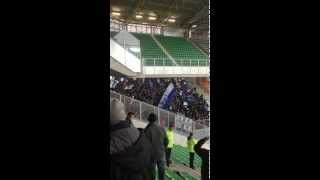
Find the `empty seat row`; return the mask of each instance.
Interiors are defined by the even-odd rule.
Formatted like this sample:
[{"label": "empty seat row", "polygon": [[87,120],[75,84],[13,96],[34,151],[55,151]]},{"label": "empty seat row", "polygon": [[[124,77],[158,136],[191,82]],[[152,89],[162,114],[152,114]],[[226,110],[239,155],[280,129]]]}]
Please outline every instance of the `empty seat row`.
[{"label": "empty seat row", "polygon": [[181,37],[170,37],[159,35],[158,35],[154,37],[158,38],[157,39],[168,52],[175,60],[178,64],[183,66],[187,65],[196,66],[207,66],[208,64],[208,56],[202,52],[196,47],[194,47],[192,43]]},{"label": "empty seat row", "polygon": [[132,33],[136,38],[140,40],[141,55],[144,60],[144,65],[149,66],[171,66],[174,64],[173,63],[162,50],[153,39],[149,34],[144,34]]}]

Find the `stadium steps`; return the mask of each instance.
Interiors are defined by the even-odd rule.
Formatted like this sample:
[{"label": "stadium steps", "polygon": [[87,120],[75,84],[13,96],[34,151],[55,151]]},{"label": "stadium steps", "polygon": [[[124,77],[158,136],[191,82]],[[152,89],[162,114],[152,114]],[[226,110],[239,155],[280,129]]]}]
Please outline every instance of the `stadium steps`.
[{"label": "stadium steps", "polygon": [[165,174],[169,179],[176,180],[184,180],[184,178],[178,175],[177,172],[169,170],[166,170]]},{"label": "stadium steps", "polygon": [[189,39],[185,39],[189,42],[196,48],[206,56],[208,56],[208,55],[207,51],[206,53],[204,49],[203,51],[203,48],[195,42]]},{"label": "stadium steps", "polygon": [[[142,58],[145,59],[144,64],[146,66],[173,66],[174,64],[171,59],[167,56],[149,34],[144,34],[134,33],[130,33],[133,35],[138,39],[140,40],[141,54]],[[153,60],[156,59],[158,60]]]},{"label": "stadium steps", "polygon": [[191,177],[192,177],[196,178],[201,176],[201,172],[200,171],[202,170],[198,169],[192,169],[188,167],[183,164],[180,164],[176,162],[173,162],[168,169],[169,170],[177,173],[179,176],[184,177],[187,175]]},{"label": "stadium steps", "polygon": [[178,179],[195,180],[199,179],[199,176],[196,176],[197,172],[200,174],[199,172],[201,167],[201,158],[196,154],[195,153],[194,165],[196,169],[197,170],[190,169],[189,166],[189,154],[188,149],[179,145],[174,145],[172,152],[171,158],[174,164],[173,166],[166,170],[167,172],[168,170],[168,175],[172,177],[174,179]]},{"label": "stadium steps", "polygon": [[209,41],[205,39],[195,39],[191,38],[191,41],[194,43],[208,55],[209,53]]},{"label": "stadium steps", "polygon": [[170,59],[171,59],[174,64],[177,65],[178,65],[175,61],[174,59],[166,50],[161,44],[154,36],[155,35],[151,35],[151,36],[153,39],[162,50],[169,58]]},{"label": "stadium steps", "polygon": [[[179,145],[174,145],[174,148],[172,150],[172,160],[179,163],[183,164],[187,166],[189,165],[189,153],[187,149],[188,148],[183,147]],[[196,168],[200,168],[201,166],[201,158],[196,154],[195,153],[194,161],[194,165]]]},{"label": "stadium steps", "polygon": [[206,55],[191,43],[184,38],[180,37],[172,37],[159,35],[155,35],[155,37],[167,51],[175,60],[179,65],[184,66],[207,66],[208,64],[208,56]]},{"label": "stadium steps", "polygon": [[[200,172],[201,160],[199,156],[195,154],[195,164],[196,170],[192,169],[189,168],[189,154],[187,148],[178,145],[174,145],[172,152],[172,159],[173,163],[170,167],[166,167],[165,173],[166,179],[177,180],[201,180],[200,176],[201,176]],[[157,171],[156,169],[156,180],[158,180]]]}]

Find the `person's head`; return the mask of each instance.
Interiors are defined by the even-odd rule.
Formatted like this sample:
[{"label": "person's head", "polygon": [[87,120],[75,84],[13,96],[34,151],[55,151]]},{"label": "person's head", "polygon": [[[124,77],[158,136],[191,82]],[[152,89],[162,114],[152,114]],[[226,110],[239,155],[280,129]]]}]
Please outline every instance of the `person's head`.
[{"label": "person's head", "polygon": [[189,135],[191,138],[193,135],[192,131]]},{"label": "person's head", "polygon": [[118,121],[120,121],[125,120],[126,116],[124,104],[117,99],[112,98],[110,102],[110,124],[112,125],[116,123]]},{"label": "person's head", "polygon": [[154,123],[157,119],[157,118],[156,114],[152,113],[148,116],[148,120],[150,123]]},{"label": "person's head", "polygon": [[127,115],[127,119],[132,119],[133,118],[135,114],[133,112],[129,112]]}]

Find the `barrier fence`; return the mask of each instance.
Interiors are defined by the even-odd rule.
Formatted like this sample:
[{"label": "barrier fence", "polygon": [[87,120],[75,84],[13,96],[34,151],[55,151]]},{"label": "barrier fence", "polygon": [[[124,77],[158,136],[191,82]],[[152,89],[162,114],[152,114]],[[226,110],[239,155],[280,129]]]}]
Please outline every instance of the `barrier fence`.
[{"label": "barrier fence", "polygon": [[110,90],[110,98],[115,98],[119,100],[124,103],[125,108],[126,112],[135,112],[135,117],[141,121],[147,122],[147,119],[150,113],[155,113],[157,116],[159,125],[165,128],[168,128],[170,124],[174,124],[174,131],[185,136],[188,136],[190,132],[193,132],[194,136],[198,139],[205,137],[210,135],[209,128],[209,120],[202,120],[198,122],[186,117],[182,114],[174,113],[146,103],[138,100],[118,93]]},{"label": "barrier fence", "polygon": [[[189,59],[185,58],[177,59],[175,57],[175,60],[178,64],[178,66],[190,66],[194,67],[200,66],[198,67],[207,66],[209,65],[209,60],[207,59]],[[167,58],[143,58],[143,62],[144,66],[175,66],[171,59]]]}]

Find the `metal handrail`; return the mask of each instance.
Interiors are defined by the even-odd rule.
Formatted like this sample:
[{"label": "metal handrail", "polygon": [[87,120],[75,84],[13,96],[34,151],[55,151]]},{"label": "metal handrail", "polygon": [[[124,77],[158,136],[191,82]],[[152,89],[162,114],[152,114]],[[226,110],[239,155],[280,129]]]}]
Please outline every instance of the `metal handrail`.
[{"label": "metal handrail", "polygon": [[[175,59],[175,61],[179,64],[181,64],[178,66],[195,67],[204,67],[209,66],[209,59]],[[142,58],[145,67],[146,66],[164,66],[166,61],[172,61],[168,58]],[[170,66],[176,66],[176,65],[172,63]],[[151,61],[151,65],[150,63]]]},{"label": "metal handrail", "polygon": [[[203,127],[202,129],[207,128],[209,127],[199,122],[193,120],[185,116],[181,114],[177,114],[164,109],[158,107],[136,99],[126,96],[116,92],[110,90],[110,94],[111,93],[115,94],[119,96],[120,102],[122,99],[123,98],[128,98],[133,100],[138,103],[139,103],[140,107],[140,112],[141,110],[141,104],[147,104],[148,106],[158,110],[158,112],[164,112],[168,113],[168,118],[170,115],[170,114],[174,116],[175,120],[175,124],[178,117],[178,115],[181,119],[181,117],[186,120],[187,119],[188,119],[192,120],[191,122],[192,130],[196,130],[194,128],[198,126]],[[178,131],[180,130],[176,129],[174,129]],[[140,118],[141,120],[141,115]]]}]

